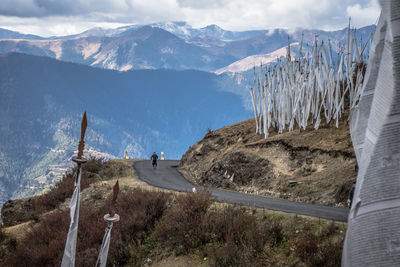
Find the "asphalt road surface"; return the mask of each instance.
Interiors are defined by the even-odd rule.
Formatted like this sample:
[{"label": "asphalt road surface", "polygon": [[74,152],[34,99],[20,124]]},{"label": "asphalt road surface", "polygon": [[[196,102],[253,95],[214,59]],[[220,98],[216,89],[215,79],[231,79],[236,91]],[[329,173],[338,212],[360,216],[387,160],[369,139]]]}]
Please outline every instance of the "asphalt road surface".
[{"label": "asphalt road surface", "polygon": [[[321,218],[336,221],[347,222],[347,219],[349,210],[345,208],[331,207],[327,206],[303,203],[293,202],[285,200],[269,198],[248,194],[217,189],[208,189],[211,193],[215,201],[230,203],[279,211]],[[154,170],[150,160],[145,160],[143,161],[139,161],[134,164],[134,167],[138,174],[139,179],[153,186],[176,191],[185,192],[191,191],[194,187],[198,190],[205,189],[202,187],[194,185],[183,177],[176,169],[179,164],[179,160],[170,160],[158,161],[158,167]]]}]

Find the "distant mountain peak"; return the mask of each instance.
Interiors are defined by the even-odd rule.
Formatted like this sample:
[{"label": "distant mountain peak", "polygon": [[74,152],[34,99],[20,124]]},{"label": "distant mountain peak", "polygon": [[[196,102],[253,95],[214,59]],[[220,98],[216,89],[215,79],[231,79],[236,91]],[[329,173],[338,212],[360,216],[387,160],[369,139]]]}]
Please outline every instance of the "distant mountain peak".
[{"label": "distant mountain peak", "polygon": [[169,22],[164,22],[164,24],[170,25],[174,25],[172,24],[179,26],[187,26],[191,27],[187,22],[183,21],[167,21]]},{"label": "distant mountain peak", "polygon": [[[287,46],[284,46],[270,53],[265,54],[261,54],[249,56],[245,58],[235,62],[223,68],[217,70],[214,72],[218,75],[225,73],[237,73],[244,72],[250,70],[254,67],[260,66],[260,64],[265,65],[276,61],[278,58],[285,57],[287,52]],[[300,43],[296,42],[291,44],[290,44],[292,56],[296,54],[293,50],[293,48],[297,48]]]},{"label": "distant mountain peak", "polygon": [[[277,29],[273,31],[246,31],[240,32],[225,30],[214,24],[201,28],[192,28],[188,23],[180,21],[172,21],[141,25],[131,25],[110,29],[99,27],[95,27],[76,35],[48,38],[44,41],[14,32],[0,29],[0,54],[14,51],[29,54],[52,57],[60,60],[79,63],[97,67],[117,70],[140,69],[154,69],[163,68],[180,70],[187,69],[193,69],[209,71],[215,71],[250,56],[259,55],[265,55],[287,45],[289,35],[291,43],[300,41],[304,32],[304,47],[313,43],[315,35],[319,35],[318,42],[331,40],[333,49],[337,51],[343,44],[346,38],[347,30],[331,31],[298,29],[292,33],[282,29]],[[355,34],[362,37],[366,41],[376,26],[372,25],[357,30]]]},{"label": "distant mountain peak", "polygon": [[207,26],[200,29],[213,29],[224,30],[222,28],[215,24],[211,24]]},{"label": "distant mountain peak", "polygon": [[24,34],[19,32],[6,29],[2,28],[0,28],[0,39],[23,39],[34,40],[38,40],[45,39],[41,37],[36,35],[28,34]]}]

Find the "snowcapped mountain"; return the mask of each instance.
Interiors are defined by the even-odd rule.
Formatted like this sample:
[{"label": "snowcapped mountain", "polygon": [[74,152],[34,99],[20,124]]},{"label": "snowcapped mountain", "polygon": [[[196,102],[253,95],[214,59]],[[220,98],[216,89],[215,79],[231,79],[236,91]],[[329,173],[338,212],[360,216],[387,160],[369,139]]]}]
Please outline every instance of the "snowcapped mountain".
[{"label": "snowcapped mountain", "polygon": [[[194,69],[210,71],[221,67],[235,60],[231,56],[217,55],[196,45],[191,44],[171,33],[160,28],[149,26],[145,26],[134,29],[129,29],[114,37],[99,37],[91,36],[79,38],[66,39],[36,40],[4,39],[0,40],[0,53],[18,52],[35,55],[52,57],[60,60],[84,64],[102,68],[124,71],[132,69],[158,69],[160,68],[181,70],[186,69]],[[97,33],[100,31],[93,31]]]},{"label": "snowcapped mountain", "polygon": [[213,40],[228,41],[234,41],[246,39],[254,36],[261,33],[265,32],[264,30],[242,31],[231,31],[225,30],[216,25],[211,25],[201,28],[194,28],[190,25],[185,22],[181,21],[173,21],[171,22],[164,22],[154,23],[147,25],[136,25],[116,28],[122,30],[124,27],[126,30],[135,29],[144,26],[148,26],[160,28],[173,34],[186,41],[191,42],[195,39],[198,39],[205,36]]},{"label": "snowcapped mountain", "polygon": [[[318,30],[298,30],[292,33],[279,29],[272,31],[252,31],[236,32],[224,30],[216,25],[211,25],[198,29],[193,28],[185,22],[166,22],[147,25],[133,25],[121,27],[114,29],[92,28],[80,34],[61,37],[43,38],[6,31],[0,31],[0,53],[17,52],[54,58],[65,61],[79,63],[102,68],[124,71],[135,69],[157,69],[162,68],[179,70],[194,69],[213,72],[248,57],[253,56],[257,61],[260,54],[269,54],[287,45],[289,36],[291,42],[298,42],[303,34],[305,46],[312,43],[317,34],[319,41],[326,41],[331,40],[335,49],[340,49],[344,44],[347,33],[346,29],[331,32]],[[366,41],[376,26],[373,25],[356,30],[356,34]],[[233,68],[251,61],[251,57],[230,67]]]},{"label": "snowcapped mountain", "polygon": [[225,30],[216,25],[213,24],[200,29],[199,30],[200,34],[225,41],[233,41],[244,40],[252,37],[266,32],[266,30],[261,30],[239,31],[231,31]]},{"label": "snowcapped mountain", "polygon": [[189,40],[194,36],[196,35],[198,30],[193,28],[188,24],[185,22],[181,22],[177,21],[179,22],[163,22],[150,24],[149,26],[154,27],[160,28],[173,34],[184,40]]},{"label": "snowcapped mountain", "polygon": [[[282,57],[286,57],[287,53],[287,45],[274,51],[270,53],[264,54],[253,55],[245,58],[241,60],[235,62],[223,68],[216,70],[215,73],[219,75],[220,74],[228,72],[234,73],[243,72],[253,69],[253,67],[257,67],[261,65],[265,65],[274,62],[278,59]],[[294,56],[298,53],[294,53],[294,50],[297,50],[299,43],[297,42],[291,44],[291,56]]]}]

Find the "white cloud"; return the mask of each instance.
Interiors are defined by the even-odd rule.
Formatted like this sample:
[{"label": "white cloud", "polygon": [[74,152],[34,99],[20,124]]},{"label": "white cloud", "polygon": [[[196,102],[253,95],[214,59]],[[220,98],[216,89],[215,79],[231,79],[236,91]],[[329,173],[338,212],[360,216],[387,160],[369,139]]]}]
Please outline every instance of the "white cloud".
[{"label": "white cloud", "polygon": [[358,27],[375,23],[380,10],[377,0],[251,0],[113,0],[0,0],[0,27],[2,27],[27,33],[32,33],[45,36],[77,33],[95,26],[112,27],[130,24],[145,24],[163,21],[185,21],[195,27],[203,27],[215,23],[225,29],[234,30],[265,29],[282,28],[291,29],[299,27],[305,28],[334,29],[344,28],[347,24],[347,18],[351,15],[353,25]]},{"label": "white cloud", "polygon": [[181,7],[185,8],[202,9],[206,9],[223,8],[228,5],[231,1],[229,0],[201,0],[203,1],[195,0],[177,0],[178,5]]},{"label": "white cloud", "polygon": [[[300,1],[286,0],[273,0],[257,1],[238,0],[234,1],[230,1],[228,5],[223,8],[204,11],[200,9],[188,9],[184,12],[188,15],[188,22],[196,26],[202,26],[206,24],[214,23],[228,29],[260,29],[283,28],[292,29],[297,27],[327,29],[339,29],[346,26],[348,19],[347,8],[358,4],[361,8],[359,16],[353,16],[353,22],[359,26],[363,26],[375,23],[376,17],[372,14],[378,14],[380,9],[378,5],[371,5],[371,1],[340,0],[341,4],[336,0],[304,0]],[[364,12],[369,14],[363,16]]]},{"label": "white cloud", "polygon": [[362,6],[358,3],[354,5],[348,6],[346,10],[347,16],[352,18],[353,23],[356,27],[360,25],[364,25],[371,22],[371,19],[375,19],[375,20],[374,24],[376,22],[379,15],[379,11],[380,9],[379,5],[376,0],[371,0],[368,5],[364,7]]}]

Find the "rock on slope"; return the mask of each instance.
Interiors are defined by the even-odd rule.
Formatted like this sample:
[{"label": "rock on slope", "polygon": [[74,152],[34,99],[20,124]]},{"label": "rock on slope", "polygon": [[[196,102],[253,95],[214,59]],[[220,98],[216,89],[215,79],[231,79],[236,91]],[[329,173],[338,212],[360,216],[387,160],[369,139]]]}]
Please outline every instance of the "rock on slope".
[{"label": "rock on slope", "polygon": [[319,129],[302,131],[298,129],[292,132],[286,132],[282,134],[270,133],[270,137],[266,139],[255,133],[255,119],[251,119],[214,131],[209,131],[202,140],[193,145],[183,156],[178,170],[188,179],[197,184],[256,194],[271,197],[283,198],[295,201],[343,206],[346,200],[348,191],[356,175],[356,161],[350,137],[348,125],[344,123],[337,129],[332,126],[323,126]]}]

